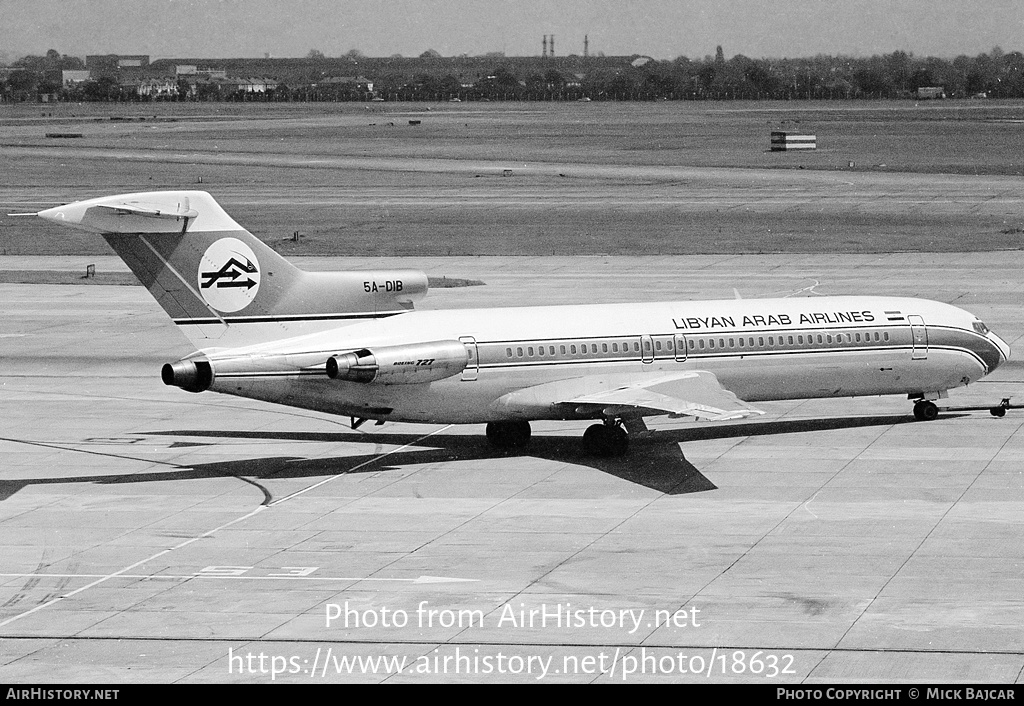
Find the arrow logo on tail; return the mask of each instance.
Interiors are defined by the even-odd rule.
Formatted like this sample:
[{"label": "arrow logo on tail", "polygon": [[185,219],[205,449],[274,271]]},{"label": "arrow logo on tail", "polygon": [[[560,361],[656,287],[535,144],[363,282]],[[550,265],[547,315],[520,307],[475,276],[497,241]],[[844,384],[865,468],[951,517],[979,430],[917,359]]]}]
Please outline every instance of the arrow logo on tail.
[{"label": "arrow logo on tail", "polygon": [[[201,272],[201,277],[205,279],[201,284],[201,288],[206,289],[216,284],[216,288],[244,287],[248,289],[257,284],[251,277],[244,281],[236,281],[242,274],[254,274],[258,272],[256,266],[246,258],[244,263],[232,256],[219,270],[211,272]],[[231,281],[221,281],[226,278]]]},{"label": "arrow logo on tail", "polygon": [[196,272],[197,291],[207,305],[219,312],[232,312],[241,311],[253,303],[260,289],[261,275],[258,258],[250,246],[241,240],[229,237],[217,240],[210,245],[200,259]]}]

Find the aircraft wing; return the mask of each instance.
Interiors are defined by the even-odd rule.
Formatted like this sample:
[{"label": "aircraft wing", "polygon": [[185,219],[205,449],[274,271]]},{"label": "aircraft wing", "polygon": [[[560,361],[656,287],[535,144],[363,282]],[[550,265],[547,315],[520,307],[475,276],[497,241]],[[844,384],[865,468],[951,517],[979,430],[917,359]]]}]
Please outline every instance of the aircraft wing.
[{"label": "aircraft wing", "polygon": [[713,373],[705,371],[689,371],[660,376],[607,389],[580,395],[559,402],[583,407],[599,406],[604,414],[621,415],[632,411],[660,413],[668,413],[671,417],[691,416],[716,421],[731,420],[764,413],[741,400],[733,393],[723,388]]}]

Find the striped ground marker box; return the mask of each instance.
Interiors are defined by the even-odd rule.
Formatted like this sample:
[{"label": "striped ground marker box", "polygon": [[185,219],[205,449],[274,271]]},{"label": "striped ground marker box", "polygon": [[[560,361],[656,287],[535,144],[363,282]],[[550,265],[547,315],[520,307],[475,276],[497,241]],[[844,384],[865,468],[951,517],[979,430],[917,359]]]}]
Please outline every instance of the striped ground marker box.
[{"label": "striped ground marker box", "polygon": [[774,130],[771,134],[771,151],[813,150],[816,149],[816,135],[800,134],[796,134]]}]

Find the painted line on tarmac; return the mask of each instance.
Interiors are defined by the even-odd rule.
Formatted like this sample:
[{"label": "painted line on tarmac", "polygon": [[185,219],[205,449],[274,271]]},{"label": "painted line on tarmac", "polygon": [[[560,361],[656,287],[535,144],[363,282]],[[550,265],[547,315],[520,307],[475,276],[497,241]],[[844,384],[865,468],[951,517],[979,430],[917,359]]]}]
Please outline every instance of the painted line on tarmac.
[{"label": "painted line on tarmac", "polygon": [[77,589],[0,622],[0,628],[54,605],[61,601],[74,596],[111,579],[127,575],[133,570],[172,552],[190,545],[213,535],[217,532],[242,522],[269,508],[301,495],[347,474],[407,448],[415,445],[427,438],[447,429],[453,425],[446,425],[402,446],[381,454],[352,468],[313,485],[284,497],[268,505],[260,505],[248,513],[197,536],[184,541],[170,548],[163,550],[112,573],[100,576],[93,581]]},{"label": "painted line on tarmac", "polygon": [[[182,580],[201,579],[239,580],[304,581],[350,582],[393,582],[418,584],[433,583],[447,583],[476,582],[480,579],[472,579],[423,575],[413,578],[344,577],[322,576],[284,576],[274,575],[260,576],[226,575],[197,572],[190,574],[118,574],[118,578],[149,580],[170,579]],[[0,573],[0,578],[106,578],[106,574],[60,573],[33,573]]]},{"label": "painted line on tarmac", "polygon": [[384,453],[333,476],[317,483],[304,489],[285,496],[281,499],[270,502],[267,506],[272,507],[287,501],[335,480],[340,477],[353,472],[388,456],[416,445],[427,438],[451,428],[453,425],[449,424],[425,435],[413,441]]}]

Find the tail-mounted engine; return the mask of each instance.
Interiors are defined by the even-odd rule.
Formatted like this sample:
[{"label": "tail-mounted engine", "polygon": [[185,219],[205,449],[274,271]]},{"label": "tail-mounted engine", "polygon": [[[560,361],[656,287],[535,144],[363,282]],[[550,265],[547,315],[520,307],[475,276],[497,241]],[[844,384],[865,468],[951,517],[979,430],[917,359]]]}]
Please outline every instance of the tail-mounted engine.
[{"label": "tail-mounted engine", "polygon": [[327,374],[331,379],[362,383],[393,384],[412,384],[436,381],[459,374],[466,368],[469,360],[469,352],[461,341],[436,341],[423,343],[365,349],[332,356],[326,363]]},{"label": "tail-mounted engine", "polygon": [[211,363],[205,360],[183,360],[172,364],[168,363],[163,366],[161,372],[161,377],[165,385],[179,387],[186,391],[198,393],[209,389],[213,380],[213,373]]}]

